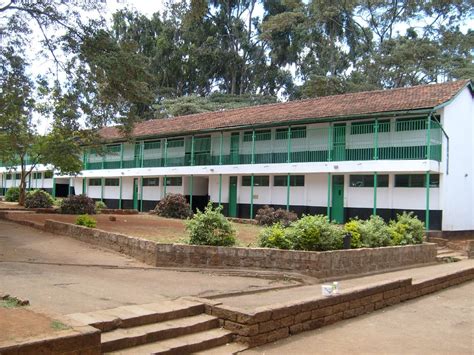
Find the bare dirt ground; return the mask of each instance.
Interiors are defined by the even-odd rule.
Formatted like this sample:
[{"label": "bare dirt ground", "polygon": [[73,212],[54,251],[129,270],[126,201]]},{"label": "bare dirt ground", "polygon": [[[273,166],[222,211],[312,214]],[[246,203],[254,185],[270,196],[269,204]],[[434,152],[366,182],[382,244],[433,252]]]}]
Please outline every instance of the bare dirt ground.
[{"label": "bare dirt ground", "polygon": [[60,323],[43,314],[37,313],[27,308],[4,308],[0,307],[0,348],[3,343],[9,343],[37,336],[55,335],[67,329]]},{"label": "bare dirt ground", "polygon": [[[183,220],[164,218],[153,215],[144,214],[134,215],[114,215],[117,221],[109,221],[109,215],[96,214],[92,217],[97,220],[97,228],[102,230],[140,237],[164,243],[183,242],[187,236],[185,229],[185,224]],[[237,232],[238,244],[242,246],[255,246],[258,234],[262,227],[254,225],[236,223],[232,222]],[[10,214],[10,219],[21,220],[25,219],[43,225],[46,219],[51,219],[57,221],[71,223],[75,223],[77,216],[73,215],[50,214],[30,213],[26,218],[24,213],[18,214]]]},{"label": "bare dirt ground", "polygon": [[18,205],[18,203],[14,202],[12,202],[0,201],[0,208],[3,209],[14,209],[23,208],[23,207]]}]

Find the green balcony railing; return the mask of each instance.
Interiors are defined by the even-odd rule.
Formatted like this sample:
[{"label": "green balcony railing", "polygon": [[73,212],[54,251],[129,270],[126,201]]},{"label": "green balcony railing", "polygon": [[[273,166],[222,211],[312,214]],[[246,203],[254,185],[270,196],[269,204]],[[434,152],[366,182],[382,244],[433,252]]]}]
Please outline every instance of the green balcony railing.
[{"label": "green balcony railing", "polygon": [[85,154],[85,170],[151,167],[165,167],[218,165],[297,163],[339,161],[396,160],[420,160],[427,159],[441,161],[442,151],[442,132],[440,124],[433,119],[428,126],[427,118],[419,119],[378,120],[349,123],[337,123],[323,127],[315,128],[300,126],[272,129],[263,129],[203,136],[188,137],[138,142],[134,144],[117,144],[106,147],[105,154],[99,155],[91,151]]}]

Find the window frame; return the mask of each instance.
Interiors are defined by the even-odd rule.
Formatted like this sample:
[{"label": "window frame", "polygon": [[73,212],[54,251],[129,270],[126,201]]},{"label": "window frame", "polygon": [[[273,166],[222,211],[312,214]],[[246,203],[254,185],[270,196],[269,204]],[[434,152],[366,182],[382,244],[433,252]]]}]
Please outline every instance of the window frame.
[{"label": "window frame", "polygon": [[[270,185],[270,176],[268,175],[254,175],[254,187],[269,187]],[[251,185],[251,175],[244,175],[246,176],[242,176],[241,182],[241,186],[246,187],[250,187]],[[261,184],[263,180],[264,184]],[[265,180],[267,180],[266,182],[265,184]]]},{"label": "window frame", "polygon": [[[304,187],[305,185],[305,175],[290,175],[290,187]],[[286,175],[274,175],[273,178],[273,186],[276,187],[288,187],[287,182],[288,176]],[[279,180],[281,179],[283,183],[281,185],[279,181],[277,184],[277,180]]]},{"label": "window frame", "polygon": [[[396,174],[395,177],[394,187],[397,188],[426,188],[426,174]],[[440,174],[430,174],[430,188],[439,188],[440,180]],[[400,180],[398,180],[402,177],[407,177],[407,186],[400,186]],[[413,182],[414,176],[415,176],[422,179],[422,184],[417,184],[415,187]]]},{"label": "window frame", "polygon": [[[354,188],[373,188],[374,186],[374,175],[372,174],[353,174],[349,175],[349,187]],[[388,188],[389,186],[389,174],[377,174],[377,188]],[[363,185],[353,185],[353,181],[352,180],[357,177],[362,178],[364,181],[363,180]],[[372,180],[365,184],[365,183],[365,179]]]},{"label": "window frame", "polygon": [[[181,176],[176,176],[172,177],[167,177],[166,180],[166,186],[169,187],[169,186],[174,187],[183,186],[183,177]],[[174,183],[172,184],[173,181],[180,182],[178,183]]]},{"label": "window frame", "polygon": [[[120,179],[118,178],[105,178],[104,181],[104,186],[112,187],[116,187],[120,186]],[[110,182],[114,181],[113,182],[113,183]]]},{"label": "window frame", "polygon": [[[90,186],[102,186],[102,179],[100,178],[89,178],[87,183],[89,187]],[[98,180],[99,184],[93,183],[91,182],[97,182]]]},{"label": "window frame", "polygon": [[[158,177],[145,177],[147,178],[143,178],[143,187],[155,187],[160,186],[160,178]],[[157,181],[157,184],[151,184],[150,186],[150,181],[151,181],[153,180]]]}]

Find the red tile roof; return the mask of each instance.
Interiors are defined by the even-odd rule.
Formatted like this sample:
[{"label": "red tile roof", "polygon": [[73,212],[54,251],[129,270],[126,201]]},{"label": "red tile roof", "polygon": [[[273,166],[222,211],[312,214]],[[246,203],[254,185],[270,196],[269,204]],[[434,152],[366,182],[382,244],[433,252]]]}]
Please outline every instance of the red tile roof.
[{"label": "red tile roof", "polygon": [[[388,90],[383,90],[353,93],[280,103],[255,106],[230,110],[196,114],[165,119],[158,119],[146,121],[136,124],[133,130],[133,137],[175,135],[213,129],[218,129],[242,126],[282,123],[311,119],[317,122],[328,118],[367,114],[432,108],[448,101],[453,97],[464,87],[469,84],[469,79],[439,84],[433,84]],[[122,138],[119,131],[116,127],[106,127],[100,130],[101,136],[109,140]]]}]

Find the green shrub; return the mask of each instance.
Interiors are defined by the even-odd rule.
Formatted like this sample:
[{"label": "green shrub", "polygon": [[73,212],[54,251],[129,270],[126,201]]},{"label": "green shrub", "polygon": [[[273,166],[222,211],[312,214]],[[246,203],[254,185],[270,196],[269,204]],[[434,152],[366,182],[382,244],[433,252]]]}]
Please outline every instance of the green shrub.
[{"label": "green shrub", "polygon": [[292,243],[288,238],[286,234],[286,230],[279,222],[265,228],[259,233],[258,245],[261,247],[271,248],[286,249],[292,249]]},{"label": "green shrub", "polygon": [[286,235],[293,245],[293,249],[297,250],[320,251],[341,249],[343,245],[344,230],[340,226],[335,223],[330,221],[326,216],[322,215],[311,216],[309,215],[305,215],[301,218],[293,223],[286,230]]},{"label": "green shrub", "polygon": [[69,197],[62,200],[60,211],[63,214],[78,214],[82,215],[87,214],[96,214],[95,204],[94,200],[84,195],[74,195]]},{"label": "green shrub", "polygon": [[155,208],[155,212],[160,216],[164,217],[173,218],[185,219],[192,216],[192,212],[190,206],[187,202],[184,196],[180,194],[168,194],[162,199],[161,199]]},{"label": "green shrub", "polygon": [[362,245],[366,247],[378,247],[387,246],[391,245],[391,238],[390,231],[388,226],[381,217],[372,215],[368,220],[361,221],[359,226],[360,238]]},{"label": "green shrub", "polygon": [[10,187],[6,192],[5,197],[5,201],[10,202],[18,202],[19,200],[20,191],[19,187]]},{"label": "green shrub", "polygon": [[25,207],[28,208],[51,208],[53,205],[53,199],[50,194],[42,190],[34,190],[28,192],[25,198]]},{"label": "green shrub", "polygon": [[235,230],[232,225],[222,213],[222,206],[213,208],[211,201],[205,209],[204,212],[198,210],[194,217],[186,222],[186,229],[189,233],[189,244],[198,245],[225,246],[231,246],[235,244]]},{"label": "green shrub", "polygon": [[291,222],[297,220],[297,216],[296,213],[282,209],[281,208],[276,210],[272,207],[266,205],[259,209],[255,217],[256,221],[260,225],[270,226],[276,223],[281,223],[284,227],[289,226]]},{"label": "green shrub", "polygon": [[106,204],[102,201],[96,201],[95,205],[96,211],[99,211],[103,209],[107,209],[108,208]]},{"label": "green shrub", "polygon": [[401,215],[397,213],[397,217],[396,221],[390,221],[389,228],[393,246],[394,245],[421,244],[423,242],[424,228],[424,224],[417,217],[413,215],[413,212],[408,213],[404,212]]},{"label": "green shrub", "polygon": [[54,198],[53,201],[53,205],[56,207],[61,208],[63,200],[62,198]]},{"label": "green shrub", "polygon": [[344,229],[345,233],[350,233],[351,235],[351,248],[355,249],[356,248],[360,248],[362,247],[361,236],[360,227],[362,222],[360,220],[356,219],[352,219],[344,225]]},{"label": "green shrub", "polygon": [[88,215],[86,214],[85,214],[77,217],[75,224],[78,225],[87,227],[91,228],[95,228],[96,226],[96,220]]}]

